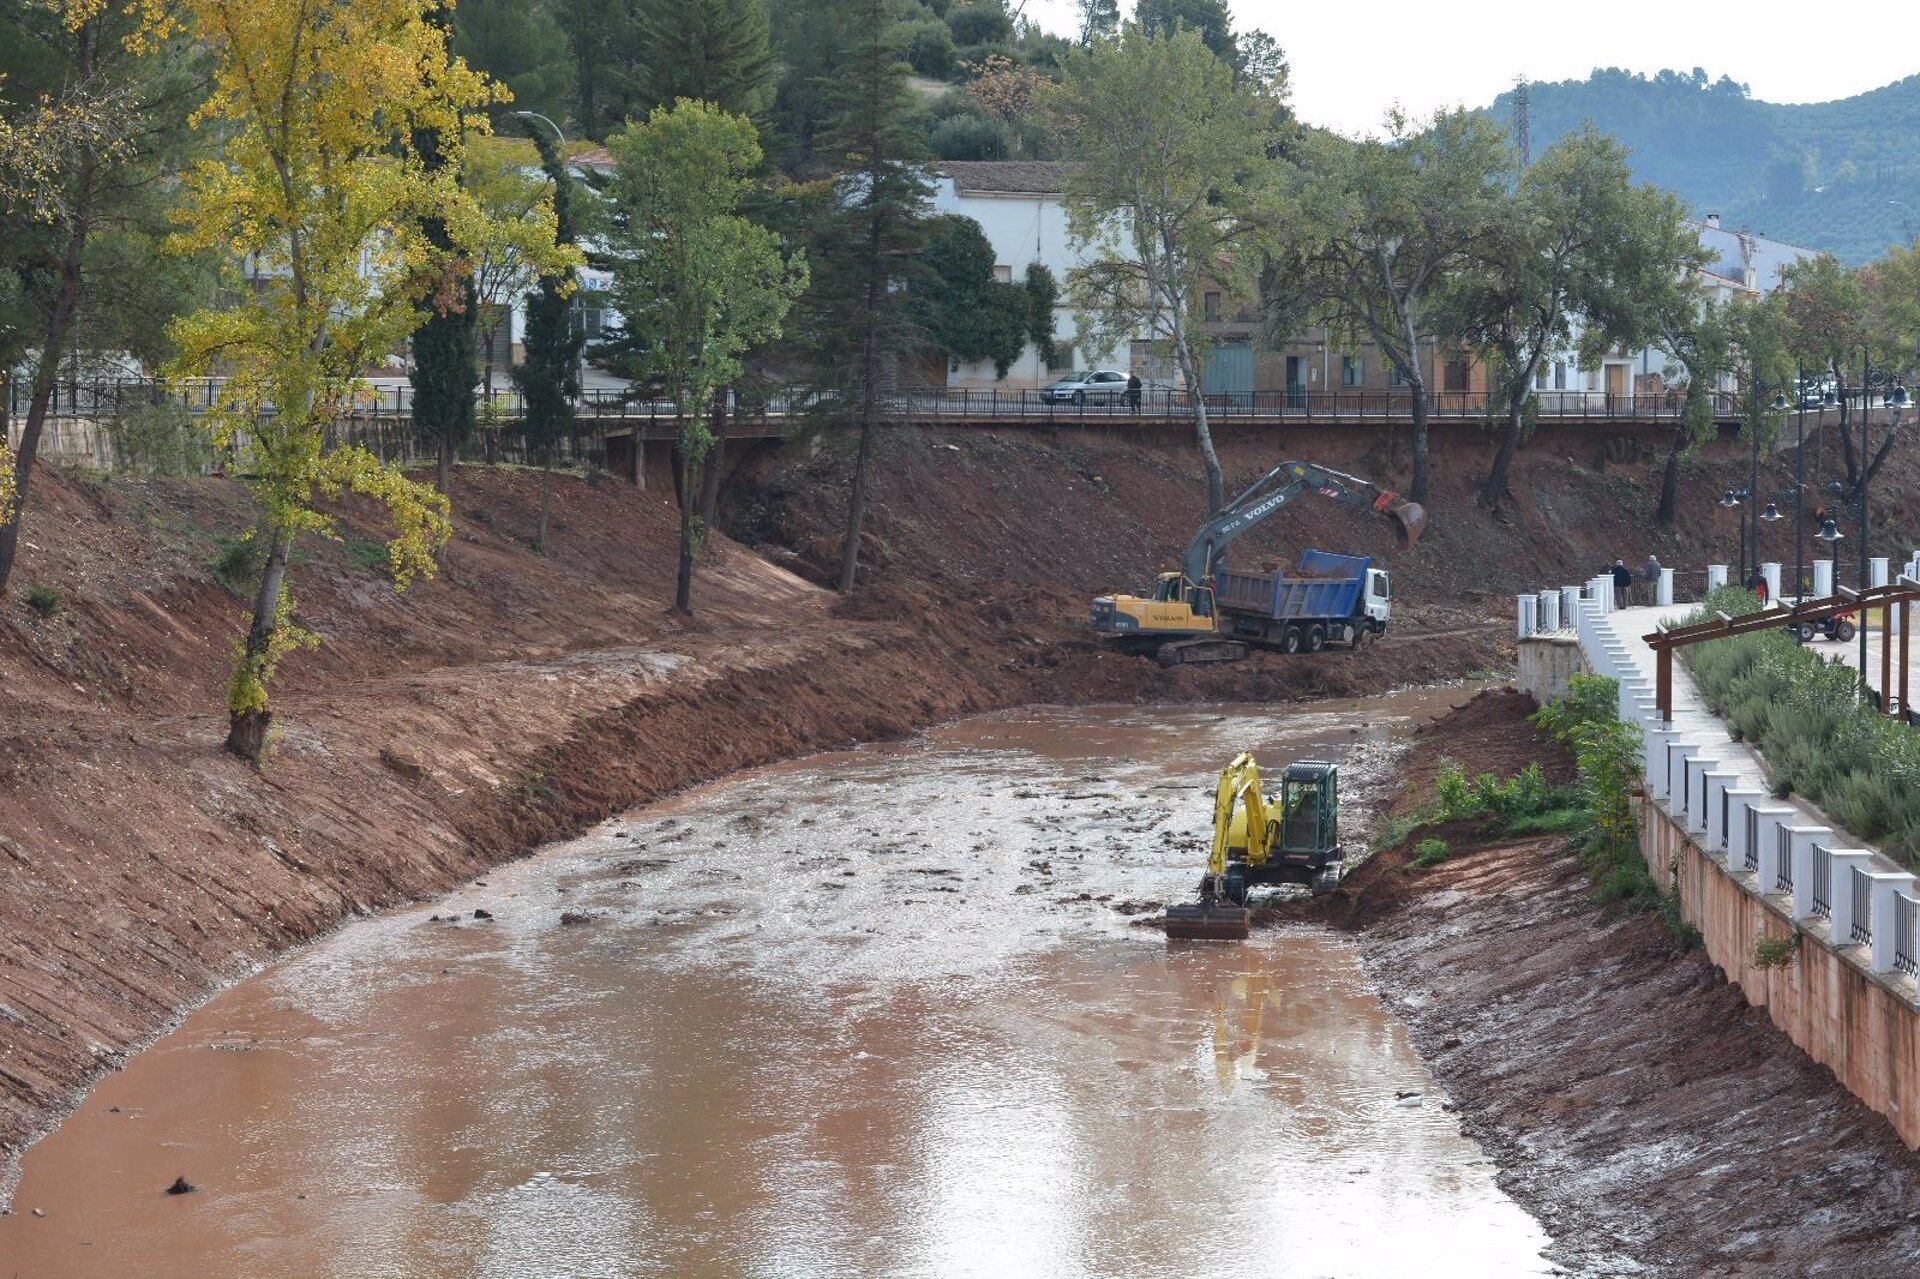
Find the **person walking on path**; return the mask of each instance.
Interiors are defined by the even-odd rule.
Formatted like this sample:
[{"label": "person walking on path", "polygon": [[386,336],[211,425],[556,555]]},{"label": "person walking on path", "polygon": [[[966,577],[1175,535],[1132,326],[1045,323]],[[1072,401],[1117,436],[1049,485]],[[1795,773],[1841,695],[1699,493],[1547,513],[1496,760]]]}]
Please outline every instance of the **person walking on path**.
[{"label": "person walking on path", "polygon": [[1130,371],[1127,381],[1125,394],[1127,402],[1132,412],[1137,415],[1140,411],[1141,407],[1143,383],[1137,372]]},{"label": "person walking on path", "polygon": [[1648,606],[1658,605],[1658,589],[1662,574],[1662,567],[1656,555],[1650,553],[1642,570],[1641,576],[1645,586],[1646,597],[1645,602]]},{"label": "person walking on path", "polygon": [[1623,606],[1628,604],[1634,575],[1621,558],[1617,558],[1611,573],[1618,605]]}]

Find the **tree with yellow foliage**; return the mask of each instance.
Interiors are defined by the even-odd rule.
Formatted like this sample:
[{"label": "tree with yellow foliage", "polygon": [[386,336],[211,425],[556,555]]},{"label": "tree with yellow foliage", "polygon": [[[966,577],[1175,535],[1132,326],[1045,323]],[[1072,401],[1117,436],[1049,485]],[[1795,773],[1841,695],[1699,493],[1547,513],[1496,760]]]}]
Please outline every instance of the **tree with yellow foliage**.
[{"label": "tree with yellow foliage", "polygon": [[287,580],[289,552],[302,533],[331,534],[336,522],[328,507],[349,492],[373,499],[389,517],[388,568],[398,588],[435,571],[435,554],[451,535],[446,497],[357,446],[329,443],[328,428],[350,415],[366,367],[396,349],[418,322],[445,256],[421,229],[428,215],[442,220],[454,245],[477,246],[485,240],[485,215],[458,179],[460,164],[425,163],[414,140],[430,130],[456,159],[468,136],[485,131],[484,111],[500,91],[449,53],[445,26],[433,19],[444,0],[185,0],[197,36],[215,57],[211,91],[195,120],[222,137],[221,154],[191,169],[173,246],[180,252],[222,251],[239,275],[230,308],[195,313],[174,325],[175,376],[225,374],[210,425],[257,501],[260,573],[251,620],[228,685],[230,751],[259,763],[271,718],[267,688],[285,655],[318,640],[296,623]]}]

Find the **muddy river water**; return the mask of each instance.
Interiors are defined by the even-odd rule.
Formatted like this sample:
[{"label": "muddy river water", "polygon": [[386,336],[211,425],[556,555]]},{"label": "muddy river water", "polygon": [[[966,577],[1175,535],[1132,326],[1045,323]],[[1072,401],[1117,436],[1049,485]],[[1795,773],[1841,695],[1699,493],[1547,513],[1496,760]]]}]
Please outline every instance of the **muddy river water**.
[{"label": "muddy river water", "polygon": [[[1026,709],[956,724],[910,741],[808,759],[730,779],[631,814],[422,908],[358,922],[224,993],[94,1091],[80,1110],[26,1155],[12,1215],[0,1219],[0,1276],[246,1279],[626,1276],[1519,1276],[1548,1273],[1540,1227],[1500,1191],[1343,939],[1313,928],[1261,932],[1248,944],[1171,945],[1133,920],[1197,882],[1213,774],[1237,750],[1253,748],[1265,766],[1305,757],[1342,759],[1345,833],[1351,844],[1408,724],[1468,695],[1458,688],[1304,707]],[[198,1191],[163,1194],[177,1175]]]}]

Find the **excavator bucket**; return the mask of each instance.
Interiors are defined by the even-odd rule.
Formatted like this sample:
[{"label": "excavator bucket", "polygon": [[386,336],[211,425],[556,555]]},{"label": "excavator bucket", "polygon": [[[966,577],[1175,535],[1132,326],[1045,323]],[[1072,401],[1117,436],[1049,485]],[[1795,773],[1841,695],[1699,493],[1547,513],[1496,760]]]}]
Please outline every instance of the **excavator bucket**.
[{"label": "excavator bucket", "polygon": [[1418,542],[1426,528],[1427,516],[1424,506],[1417,502],[1407,501],[1388,508],[1387,512],[1394,520],[1399,542],[1403,547],[1411,547]]},{"label": "excavator bucket", "polygon": [[1250,933],[1250,910],[1221,898],[1167,906],[1163,925],[1169,940],[1246,940]]}]

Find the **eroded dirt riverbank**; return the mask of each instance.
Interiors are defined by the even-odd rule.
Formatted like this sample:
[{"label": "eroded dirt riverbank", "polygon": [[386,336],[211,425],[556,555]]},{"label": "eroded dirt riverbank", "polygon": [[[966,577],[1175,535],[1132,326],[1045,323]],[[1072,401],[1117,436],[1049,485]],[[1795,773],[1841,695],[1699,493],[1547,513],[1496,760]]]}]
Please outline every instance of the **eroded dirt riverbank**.
[{"label": "eroded dirt riverbank", "polygon": [[[143,1275],[1266,1275],[1537,1274],[1546,1235],[1494,1186],[1492,1167],[1446,1111],[1400,1026],[1368,988],[1352,946],[1314,927],[1264,933],[1248,947],[1172,947],[1132,921],[1196,879],[1211,775],[1232,751],[1254,747],[1264,761],[1328,754],[1346,761],[1352,818],[1391,780],[1394,739],[1467,689],[1290,709],[1021,711],[968,721],[912,741],[762,770],[642,811],[428,907],[358,924],[222,996],[118,1075],[27,1158],[15,1216],[0,1221],[0,1251],[31,1279],[138,1269]],[[202,1186],[191,1196],[160,1193],[177,1174]]]},{"label": "eroded dirt riverbank", "polygon": [[[1579,1274],[1853,1279],[1920,1273],[1920,1160],[1889,1127],[1781,1034],[1698,951],[1681,951],[1653,916],[1603,908],[1572,852],[1558,839],[1491,840],[1454,829],[1452,858],[1428,871],[1407,870],[1405,849],[1384,854],[1312,913],[1350,926],[1385,997],[1459,1107],[1466,1129],[1500,1160],[1500,1183],[1543,1222],[1555,1239],[1548,1256]],[[1536,757],[1564,773],[1568,761],[1526,723],[1527,699],[1500,691],[1421,734],[1406,772],[1415,782],[1402,804],[1430,785],[1431,761],[1448,754],[1467,769],[1509,771],[1515,760]]]}]

